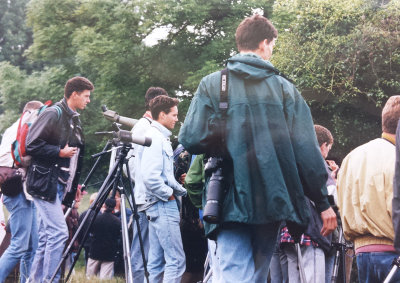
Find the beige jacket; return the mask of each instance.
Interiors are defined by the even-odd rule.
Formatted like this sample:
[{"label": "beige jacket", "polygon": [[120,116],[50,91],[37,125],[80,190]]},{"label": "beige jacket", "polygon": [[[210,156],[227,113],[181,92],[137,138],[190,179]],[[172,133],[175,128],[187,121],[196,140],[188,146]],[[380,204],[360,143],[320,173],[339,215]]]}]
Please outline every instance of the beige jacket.
[{"label": "beige jacket", "polygon": [[381,138],[378,138],[358,147],[349,153],[343,161],[338,176],[338,204],[341,216],[344,232],[346,239],[353,241],[356,249],[360,247],[372,244],[380,244],[393,245],[394,233],[392,222],[392,212],[393,180],[395,164],[395,146],[388,141]]}]

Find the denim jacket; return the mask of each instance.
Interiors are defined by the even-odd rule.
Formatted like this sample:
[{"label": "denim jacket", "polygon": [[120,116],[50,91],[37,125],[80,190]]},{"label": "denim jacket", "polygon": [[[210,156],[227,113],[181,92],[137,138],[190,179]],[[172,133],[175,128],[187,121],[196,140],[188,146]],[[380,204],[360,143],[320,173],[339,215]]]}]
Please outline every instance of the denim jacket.
[{"label": "denim jacket", "polygon": [[[144,146],[139,145],[137,144],[133,144],[133,149],[130,153],[131,156],[129,160],[129,167],[131,178],[135,182],[134,193],[135,200],[138,207],[139,211],[141,211],[141,205],[145,204],[146,192],[146,187],[143,182],[141,172],[141,163]],[[133,137],[137,136],[138,137],[145,136],[145,134],[151,127],[151,121],[145,118],[141,118],[131,131]]]},{"label": "denim jacket", "polygon": [[171,195],[180,196],[186,195],[186,190],[174,179],[173,164],[173,151],[169,137],[171,133],[169,130],[159,123],[153,120],[151,128],[147,132],[145,135],[152,138],[152,143],[150,147],[144,147],[141,163],[141,175],[144,183],[147,189],[146,194],[146,203],[156,203],[158,200],[167,201]]}]

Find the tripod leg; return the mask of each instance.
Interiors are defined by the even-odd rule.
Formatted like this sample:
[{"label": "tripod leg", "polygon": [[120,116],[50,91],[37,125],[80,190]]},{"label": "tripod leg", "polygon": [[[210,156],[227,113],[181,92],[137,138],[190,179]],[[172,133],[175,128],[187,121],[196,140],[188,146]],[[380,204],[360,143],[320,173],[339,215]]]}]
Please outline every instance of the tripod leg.
[{"label": "tripod leg", "polygon": [[206,259],[204,265],[204,270],[203,279],[202,283],[207,283],[209,280],[212,274],[212,269],[210,265],[210,260],[211,256],[210,251],[208,251]]},{"label": "tripod leg", "polygon": [[[132,181],[129,173],[128,173],[128,177],[130,192],[132,197],[133,211],[133,216],[135,220],[139,242],[141,254],[142,256],[144,273],[146,280],[147,283],[149,283],[149,273],[147,269],[147,262],[145,253],[143,240],[142,235],[142,233],[139,220],[140,218],[135,200]],[[126,163],[127,172],[131,172],[130,171],[128,162],[126,160],[125,165]]]},{"label": "tripod leg", "polygon": [[132,271],[131,260],[128,230],[127,223],[125,199],[125,195],[123,190],[122,189],[121,196],[121,219],[122,231],[123,249],[124,257],[126,282],[131,283],[133,283],[133,275]]},{"label": "tripod leg", "polygon": [[344,243],[341,248],[341,259],[342,273],[343,279],[342,277],[342,282],[345,283],[346,283],[346,247]]}]

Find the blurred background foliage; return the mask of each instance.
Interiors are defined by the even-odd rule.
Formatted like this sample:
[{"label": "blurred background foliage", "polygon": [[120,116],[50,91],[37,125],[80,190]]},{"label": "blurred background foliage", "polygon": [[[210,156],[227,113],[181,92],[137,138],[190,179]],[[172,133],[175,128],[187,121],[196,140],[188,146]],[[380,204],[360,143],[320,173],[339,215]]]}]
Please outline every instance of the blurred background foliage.
[{"label": "blurred background foliage", "polygon": [[[400,10],[400,1],[356,0],[180,0],[0,0],[0,128],[1,132],[17,119],[24,104],[31,99],[59,101],[63,95],[63,87],[67,79],[76,75],[82,75],[94,82],[95,88],[89,108],[81,113],[88,147],[87,170],[92,162],[89,155],[98,151],[106,144],[103,137],[95,136],[93,132],[109,130],[111,124],[102,117],[100,106],[104,104],[122,115],[139,119],[144,111],[144,93],[149,86],[160,86],[166,89],[170,95],[180,97],[180,121],[184,120],[187,108],[201,78],[208,73],[222,69],[227,59],[236,52],[234,36],[237,26],[244,17],[258,13],[270,18],[279,31],[278,39],[271,62],[279,69],[293,79],[311,107],[315,123],[323,125],[332,131],[336,142],[330,156],[339,162],[353,148],[380,135],[380,111],[389,96],[400,93],[400,38],[399,34]],[[173,132],[177,136],[179,128]]]}]

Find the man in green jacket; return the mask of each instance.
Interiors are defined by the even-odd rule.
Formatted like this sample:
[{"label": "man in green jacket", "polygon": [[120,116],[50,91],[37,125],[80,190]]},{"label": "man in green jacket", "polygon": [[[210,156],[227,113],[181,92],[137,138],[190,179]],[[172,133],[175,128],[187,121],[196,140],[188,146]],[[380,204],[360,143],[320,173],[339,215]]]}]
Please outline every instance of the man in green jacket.
[{"label": "man in green jacket", "polygon": [[[236,31],[236,41],[240,54],[234,56],[228,60],[228,108],[226,114],[225,146],[231,170],[225,170],[224,176],[228,183],[225,188],[221,210],[221,222],[217,225],[205,225],[206,235],[217,240],[217,252],[222,277],[227,282],[266,282],[268,266],[274,248],[280,221],[286,221],[300,227],[307,227],[309,214],[306,207],[305,194],[313,201],[323,220],[322,235],[328,235],[336,226],[336,216],[328,203],[326,185],[327,174],[318,145],[309,108],[296,88],[269,62],[278,32],[266,17],[256,15],[243,20]],[[215,72],[203,78],[192,101],[184,123],[179,134],[179,141],[190,153],[212,155],[222,140],[214,133],[221,132],[220,121],[222,115],[219,106],[221,79],[221,72]],[[203,206],[207,192],[205,188],[203,195]],[[210,176],[206,176],[206,189]]]}]

